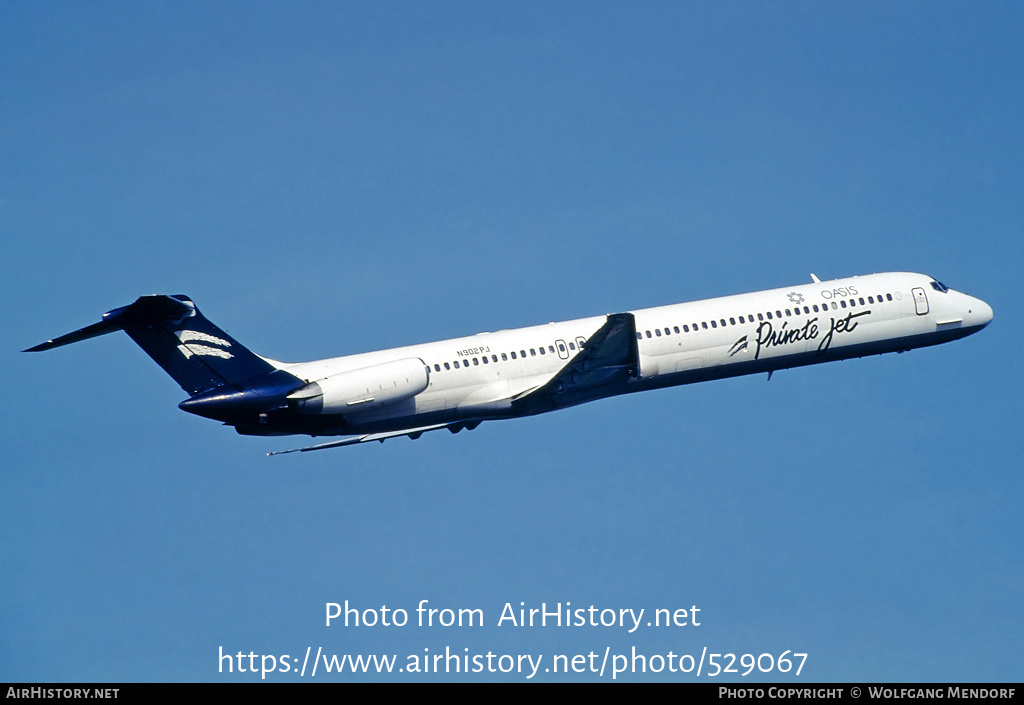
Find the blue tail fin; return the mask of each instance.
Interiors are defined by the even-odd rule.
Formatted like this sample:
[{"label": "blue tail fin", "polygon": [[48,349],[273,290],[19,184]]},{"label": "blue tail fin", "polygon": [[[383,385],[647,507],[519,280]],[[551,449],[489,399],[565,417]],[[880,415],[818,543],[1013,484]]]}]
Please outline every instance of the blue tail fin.
[{"label": "blue tail fin", "polygon": [[247,381],[274,372],[275,368],[268,362],[251,352],[203,316],[192,301],[184,295],[155,295],[141,297],[130,305],[107,312],[100,322],[30,348],[26,352],[43,351],[122,329],[191,396],[225,385],[242,386]]}]

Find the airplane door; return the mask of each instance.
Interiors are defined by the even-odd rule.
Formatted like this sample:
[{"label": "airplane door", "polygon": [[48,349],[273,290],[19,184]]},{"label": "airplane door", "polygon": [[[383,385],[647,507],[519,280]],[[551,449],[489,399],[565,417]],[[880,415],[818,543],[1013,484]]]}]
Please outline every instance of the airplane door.
[{"label": "airplane door", "polygon": [[569,351],[565,341],[561,340],[556,340],[555,344],[558,356],[562,359],[569,359]]},{"label": "airplane door", "polygon": [[926,315],[929,311],[928,301],[924,289],[919,287],[916,287],[912,289],[917,315]]}]

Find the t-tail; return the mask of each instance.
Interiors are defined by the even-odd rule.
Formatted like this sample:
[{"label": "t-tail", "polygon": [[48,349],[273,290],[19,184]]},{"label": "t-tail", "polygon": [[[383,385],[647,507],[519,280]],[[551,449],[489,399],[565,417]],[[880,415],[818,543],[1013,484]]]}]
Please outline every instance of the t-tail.
[{"label": "t-tail", "polygon": [[44,351],[122,329],[189,394],[190,398],[179,405],[183,410],[234,425],[258,423],[261,416],[287,403],[284,398],[290,392],[305,385],[303,381],[284,371],[247,349],[203,316],[193,302],[185,295],[153,295],[141,297],[132,304],[105,313],[99,322],[30,348],[24,352]]}]

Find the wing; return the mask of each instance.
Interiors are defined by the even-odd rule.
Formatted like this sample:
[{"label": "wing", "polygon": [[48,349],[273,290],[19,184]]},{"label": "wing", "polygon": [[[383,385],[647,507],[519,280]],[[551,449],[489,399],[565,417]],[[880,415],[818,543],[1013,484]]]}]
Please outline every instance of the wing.
[{"label": "wing", "polygon": [[513,408],[524,413],[538,412],[571,405],[594,398],[595,393],[600,393],[621,385],[638,374],[639,362],[634,315],[627,313],[608,314],[605,323],[591,336],[583,350],[542,386],[521,393],[511,400]]},{"label": "wing", "polygon": [[350,445],[374,441],[378,441],[382,443],[389,438],[408,436],[413,439],[417,439],[425,432],[444,428],[448,428],[452,433],[456,433],[464,429],[471,430],[479,426],[480,420],[444,423],[385,432],[370,433],[346,437],[339,440],[307,447],[296,448],[282,451],[267,452],[268,456],[284,454],[295,452],[306,452]]}]

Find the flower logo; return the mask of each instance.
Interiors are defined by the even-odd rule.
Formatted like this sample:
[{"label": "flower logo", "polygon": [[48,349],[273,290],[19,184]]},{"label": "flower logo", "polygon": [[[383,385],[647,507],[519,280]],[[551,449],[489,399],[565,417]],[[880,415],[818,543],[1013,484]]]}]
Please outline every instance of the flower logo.
[{"label": "flower logo", "polygon": [[792,292],[787,295],[790,302],[794,304],[800,304],[804,302],[804,298],[802,294],[796,292]]}]

